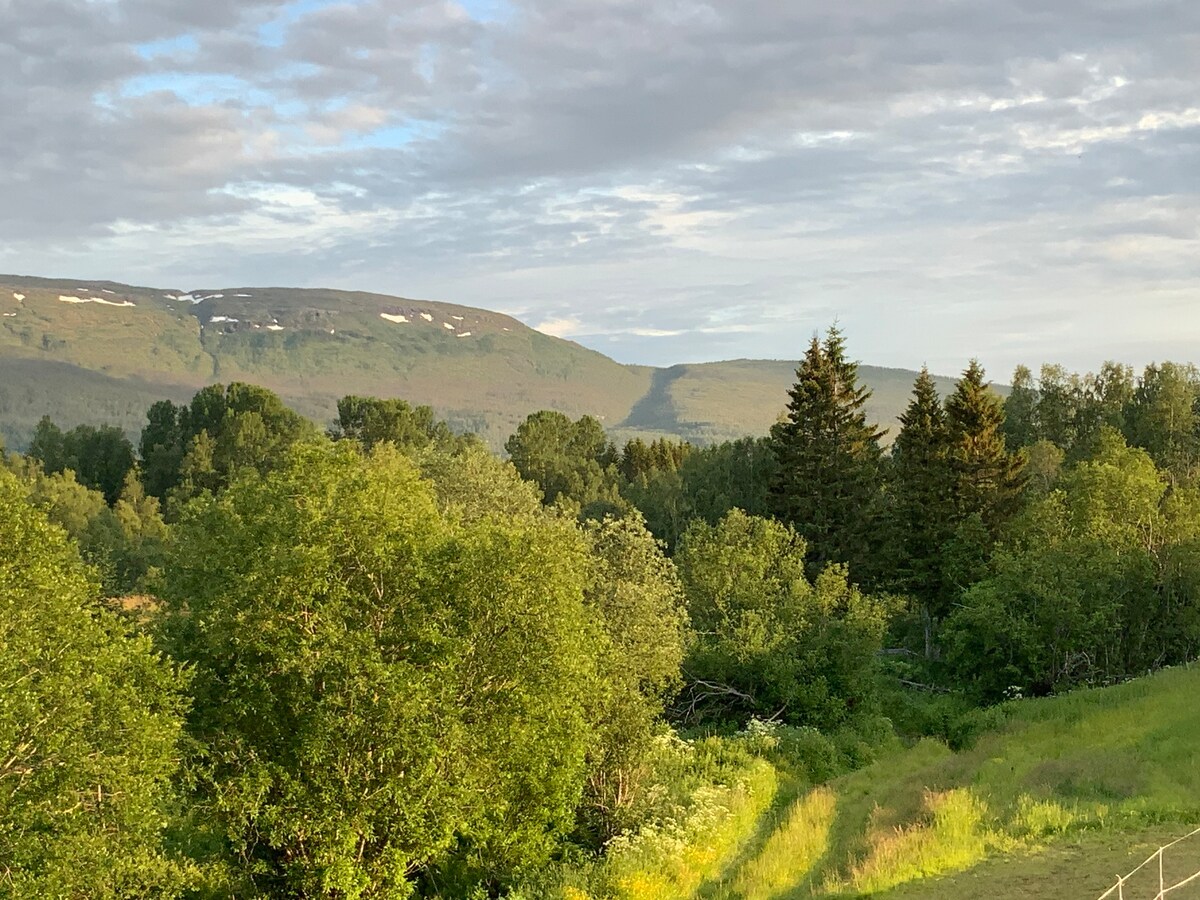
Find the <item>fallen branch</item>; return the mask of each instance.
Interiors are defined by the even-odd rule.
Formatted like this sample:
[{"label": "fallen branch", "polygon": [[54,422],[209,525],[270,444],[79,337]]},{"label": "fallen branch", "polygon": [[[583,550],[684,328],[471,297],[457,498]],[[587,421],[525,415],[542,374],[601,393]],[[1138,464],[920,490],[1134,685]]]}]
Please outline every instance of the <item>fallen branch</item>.
[{"label": "fallen branch", "polygon": [[908,687],[933,693],[947,694],[952,693],[951,689],[935,685],[925,684],[903,679],[898,679],[899,683]]}]

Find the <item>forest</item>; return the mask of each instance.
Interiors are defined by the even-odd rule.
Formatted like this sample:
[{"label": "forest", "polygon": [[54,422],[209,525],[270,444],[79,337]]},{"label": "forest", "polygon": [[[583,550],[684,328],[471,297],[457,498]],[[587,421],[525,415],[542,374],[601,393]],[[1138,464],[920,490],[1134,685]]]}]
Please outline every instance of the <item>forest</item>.
[{"label": "forest", "polygon": [[810,788],[924,739],[966,748],[1007,703],[1118,683],[1194,659],[1200,646],[1200,372],[1188,364],[1103,365],[1096,374],[1019,367],[1003,401],[974,361],[946,397],[923,370],[894,435],[867,420],[867,391],[834,328],[809,344],[771,433],[703,447],[665,439],[613,445],[598,419],[536,411],[507,439],[505,459],[406,401],[346,395],[324,431],[263,388],[239,382],[203,388],[188,403],[154,402],[135,445],[118,426],[63,429],[43,418],[26,453],[6,453],[0,469],[0,847],[0,897],[129,898],[524,898],[687,897],[712,873],[719,853],[781,787]]}]

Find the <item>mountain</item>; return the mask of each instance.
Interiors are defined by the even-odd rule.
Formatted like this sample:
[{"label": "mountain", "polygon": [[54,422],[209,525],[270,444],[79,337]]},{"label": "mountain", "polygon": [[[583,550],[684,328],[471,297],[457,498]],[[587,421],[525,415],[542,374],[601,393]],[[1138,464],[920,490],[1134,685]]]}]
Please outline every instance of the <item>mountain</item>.
[{"label": "mountain", "polygon": [[[784,407],[796,365],[794,361],[740,360],[659,368],[624,365],[573,342],[545,335],[508,316],[477,308],[368,293],[331,290],[245,287],[181,291],[102,282],[0,275],[0,433],[11,448],[24,446],[39,418],[47,414],[61,425],[113,423],[136,435],[148,406],[157,399],[185,400],[200,387],[214,382],[249,381],[272,389],[300,412],[324,424],[334,418],[336,399],[350,393],[400,398],[432,407],[455,428],[477,432],[497,448],[529,412],[547,408],[599,418],[618,442],[634,436],[672,435],[702,443],[766,432]],[[863,366],[860,374],[875,392],[869,411],[877,421],[890,427],[905,405],[915,372]],[[941,378],[939,388],[949,391],[954,381]]]}]

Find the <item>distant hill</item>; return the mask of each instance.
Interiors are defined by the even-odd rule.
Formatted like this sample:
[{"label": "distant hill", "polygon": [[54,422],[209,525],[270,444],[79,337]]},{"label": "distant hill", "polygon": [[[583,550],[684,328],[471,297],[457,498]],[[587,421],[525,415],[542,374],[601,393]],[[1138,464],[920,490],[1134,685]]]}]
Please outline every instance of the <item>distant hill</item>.
[{"label": "distant hill", "polygon": [[[245,287],[182,291],[99,282],[0,275],[0,433],[10,447],[24,447],[38,419],[47,414],[62,425],[113,423],[136,435],[148,406],[156,399],[184,400],[205,384],[240,380],[267,386],[300,412],[324,424],[334,417],[336,399],[350,393],[400,398],[431,406],[456,429],[476,431],[497,448],[529,412],[547,408],[599,418],[618,442],[637,435],[669,435],[703,443],[765,433],[784,407],[795,361],[745,360],[657,368],[625,365],[573,342],[545,335],[508,316],[476,308],[376,294],[330,290]],[[869,410],[875,420],[890,427],[906,403],[915,372],[862,366],[862,376],[875,392]],[[952,379],[939,379],[943,392],[953,387]]]}]

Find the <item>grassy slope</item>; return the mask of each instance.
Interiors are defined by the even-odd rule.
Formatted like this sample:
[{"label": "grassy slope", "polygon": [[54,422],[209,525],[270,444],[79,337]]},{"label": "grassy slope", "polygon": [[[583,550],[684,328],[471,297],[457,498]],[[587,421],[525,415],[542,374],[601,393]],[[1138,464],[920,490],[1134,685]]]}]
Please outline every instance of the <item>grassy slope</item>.
[{"label": "grassy slope", "polygon": [[49,360],[7,359],[0,356],[0,438],[11,450],[26,447],[41,416],[48,414],[59,424],[115,424],[131,435],[137,435],[145,422],[146,411],[153,402],[166,398],[180,403],[190,398],[195,388],[167,382],[149,382],[132,378],[121,379],[68,364]]},{"label": "grassy slope", "polygon": [[[1169,671],[1117,687],[1016,704],[1008,723],[958,755],[929,740],[800,798],[747,859],[725,871],[703,894],[715,898],[770,898],[839,895],[899,898],[1018,897],[1028,898],[1095,897],[1159,845],[1200,825],[1200,751],[1195,699],[1200,688],[1200,669]],[[1168,856],[1168,878],[1200,869],[1200,842],[1191,842]]]},{"label": "grassy slope", "polygon": [[[1063,900],[1067,898],[1093,900],[1114,885],[1117,875],[1129,873],[1150,855],[1179,836],[1179,826],[1163,824],[1132,832],[1120,831],[1090,832],[1069,836],[1035,852],[999,856],[988,859],[965,871],[909,883],[879,896],[894,900],[960,900],[967,897],[1018,898],[1025,900]],[[1200,845],[1192,840],[1165,854],[1164,879],[1168,885],[1187,877],[1200,868]],[[1149,900],[1158,894],[1158,869],[1146,868],[1126,883],[1125,900]],[[1193,886],[1168,895],[1173,900],[1194,900],[1200,896],[1200,888]]]},{"label": "grassy slope", "polygon": [[[246,380],[272,388],[297,410],[323,423],[333,418],[336,399],[349,393],[399,397],[432,406],[456,428],[478,432],[497,448],[528,413],[545,408],[600,417],[615,439],[667,435],[705,442],[765,433],[783,409],[796,364],[788,361],[748,360],[676,366],[666,369],[623,365],[575,343],[544,335],[507,316],[474,308],[358,292],[245,287],[191,292],[203,301],[175,300],[182,292],[102,282],[0,276],[0,432],[12,446],[23,446],[40,416],[48,414],[62,425],[112,422],[136,433],[146,405],[162,396],[177,400],[214,381]],[[875,420],[890,426],[906,404],[914,372],[862,367],[863,378],[876,391],[867,411]],[[61,296],[108,301],[69,304]]]},{"label": "grassy slope", "polygon": [[[701,440],[718,441],[750,434],[765,434],[780,415],[787,402],[786,392],[795,380],[796,363],[791,361],[743,359],[711,363],[681,365],[667,369],[661,379],[666,400],[660,419]],[[877,367],[860,365],[860,377],[874,391],[865,408],[869,418],[891,432],[884,439],[889,442],[897,427],[896,420],[909,401],[915,373],[908,370]],[[935,380],[943,396],[953,390],[955,379],[940,377]]]},{"label": "grassy slope", "polygon": [[[142,417],[130,421],[124,410],[148,405],[145,388],[151,384],[157,396],[184,397],[212,381],[246,380],[268,386],[300,411],[323,423],[334,416],[336,398],[351,393],[397,396],[433,406],[456,426],[478,432],[498,445],[525,415],[540,408],[557,408],[575,417],[589,412],[610,424],[620,421],[648,388],[650,369],[619,365],[601,354],[537,332],[506,316],[466,307],[354,292],[249,288],[192,292],[204,301],[174,300],[181,292],[101,283],[0,276],[0,365],[6,366],[0,405],[0,431],[14,444],[21,444],[44,413],[65,425],[114,419],[133,431]],[[97,298],[107,303],[63,301],[61,297]],[[50,371],[55,391],[42,383]],[[99,407],[82,399],[104,397]]]}]

